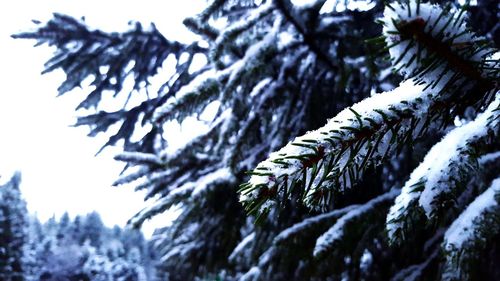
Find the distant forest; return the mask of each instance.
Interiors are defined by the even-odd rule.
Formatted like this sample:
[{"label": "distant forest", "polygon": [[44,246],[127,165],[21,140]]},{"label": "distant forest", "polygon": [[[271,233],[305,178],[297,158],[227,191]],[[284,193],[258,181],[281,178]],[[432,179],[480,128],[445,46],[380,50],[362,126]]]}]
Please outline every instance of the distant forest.
[{"label": "distant forest", "polygon": [[135,281],[156,280],[155,272],[156,261],[151,246],[139,230],[117,227],[109,228],[104,225],[99,214],[95,212],[82,216],[78,215],[73,219],[66,213],[59,218],[54,217],[42,224],[35,215],[27,215],[26,204],[22,198],[19,189],[21,175],[17,173],[4,185],[0,186],[0,280],[11,281],[22,280],[83,281],[87,280],[106,281],[120,280],[125,281]]}]

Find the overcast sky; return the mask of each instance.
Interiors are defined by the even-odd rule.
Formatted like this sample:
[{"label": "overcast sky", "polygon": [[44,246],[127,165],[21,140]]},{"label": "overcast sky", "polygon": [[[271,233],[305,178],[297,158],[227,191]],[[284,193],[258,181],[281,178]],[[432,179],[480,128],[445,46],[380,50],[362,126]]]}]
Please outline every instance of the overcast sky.
[{"label": "overcast sky", "polygon": [[[205,5],[203,0],[180,1],[172,0],[155,1],[149,0],[135,1],[127,0],[20,0],[16,1],[1,1],[0,6],[0,175],[2,183],[15,170],[21,170],[23,177],[21,189],[28,204],[29,211],[44,220],[54,215],[58,217],[67,210],[72,215],[83,214],[96,210],[101,214],[105,223],[110,226],[117,224],[123,226],[127,220],[144,206],[142,194],[133,192],[133,187],[119,188],[110,186],[123,167],[112,159],[115,153],[120,152],[119,148],[109,148],[95,158],[94,155],[106,140],[105,136],[90,138],[86,136],[88,129],[69,127],[74,123],[76,115],[74,109],[85,93],[85,89],[69,93],[62,97],[56,98],[56,88],[65,77],[61,71],[42,76],[43,64],[50,56],[53,50],[47,47],[33,48],[34,41],[16,40],[10,38],[10,34],[35,27],[30,19],[47,21],[53,12],[65,13],[77,17],[85,16],[86,22],[92,27],[96,27],[109,31],[122,31],[128,29],[128,20],[138,20],[146,25],[153,22],[166,37],[188,42],[191,38],[181,23],[184,18],[199,11]],[[160,218],[155,224],[162,223]],[[145,232],[151,232],[150,226]]]}]

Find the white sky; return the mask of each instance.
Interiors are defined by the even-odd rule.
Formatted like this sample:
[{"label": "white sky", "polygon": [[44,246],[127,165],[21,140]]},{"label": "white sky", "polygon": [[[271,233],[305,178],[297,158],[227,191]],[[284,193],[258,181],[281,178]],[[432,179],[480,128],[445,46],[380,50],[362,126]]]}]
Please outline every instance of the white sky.
[{"label": "white sky", "polygon": [[[144,206],[142,194],[133,192],[133,187],[110,187],[111,183],[117,178],[122,166],[112,159],[115,153],[120,152],[119,148],[108,148],[95,158],[94,155],[107,139],[102,135],[92,139],[86,136],[89,129],[69,127],[74,123],[76,115],[74,109],[83,96],[82,91],[77,91],[56,99],[57,87],[64,78],[62,71],[42,76],[43,64],[51,55],[52,49],[45,47],[33,48],[34,41],[10,39],[10,35],[19,31],[32,28],[31,19],[48,20],[53,12],[65,13],[77,17],[85,16],[88,25],[108,31],[120,31],[128,29],[128,20],[139,20],[146,26],[152,21],[167,38],[175,38],[181,41],[191,40],[181,22],[187,16],[194,14],[204,6],[204,0],[177,1],[173,0],[154,1],[150,0],[135,1],[127,0],[20,0],[0,2],[0,171],[1,181],[6,180],[14,170],[19,170],[23,173],[22,191],[30,212],[36,213],[40,219],[45,220],[54,215],[58,217],[67,210],[71,215],[84,214],[95,210],[100,213],[105,224],[111,226],[115,224],[123,226],[127,220]],[[145,230],[147,236],[151,231],[151,224]],[[161,218],[154,223],[162,224]]]}]

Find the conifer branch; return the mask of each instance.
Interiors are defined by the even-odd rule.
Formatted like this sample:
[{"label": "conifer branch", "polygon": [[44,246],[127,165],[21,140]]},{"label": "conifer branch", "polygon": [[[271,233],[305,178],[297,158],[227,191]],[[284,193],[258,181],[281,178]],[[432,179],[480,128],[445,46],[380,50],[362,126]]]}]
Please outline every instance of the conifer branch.
[{"label": "conifer branch", "polygon": [[[415,46],[408,35],[413,31],[419,34],[412,34],[422,39],[420,43],[437,44],[436,38],[424,35],[423,31],[435,34],[436,30],[425,30],[420,26],[419,15],[415,15],[417,8],[421,14],[429,15],[427,21],[435,25],[444,17],[448,22],[460,20],[433,6],[413,3],[407,7],[402,6],[394,10],[386,9],[386,20],[384,29],[390,42],[397,41],[389,48],[396,67],[403,65],[411,75],[415,75],[414,82],[408,80],[391,94],[385,93],[370,98],[345,110],[331,120],[320,130],[306,134],[272,155],[255,169],[249,182],[241,186],[242,200],[248,210],[259,213],[271,207],[269,200],[284,201],[291,189],[299,188],[303,194],[302,201],[313,207],[321,207],[328,206],[333,190],[341,191],[354,185],[367,167],[379,164],[396,150],[395,148],[410,142],[425,134],[430,124],[441,119],[441,127],[445,126],[454,114],[459,114],[467,105],[479,108],[490,101],[494,95],[495,84],[485,82],[485,73],[468,75],[461,73],[461,69],[452,69],[452,67],[463,66],[464,61],[459,59],[453,54],[445,58],[452,60],[449,64],[445,59],[436,59],[432,61],[416,58],[424,47],[427,57],[437,56],[432,54],[433,46]],[[480,48],[468,59],[467,63],[482,62],[493,54],[492,50],[474,45],[473,34],[460,32],[464,29],[462,22],[454,29],[447,30],[448,24],[437,26],[442,30],[446,30],[443,43],[449,35],[454,40],[468,38],[476,49]],[[393,101],[390,103],[378,103],[383,99]],[[415,21],[411,21],[412,17],[418,17]],[[481,93],[477,95],[468,91]],[[453,36],[459,32],[461,36]],[[398,38],[392,39],[398,33]]]},{"label": "conifer branch", "polygon": [[428,257],[425,261],[419,264],[415,264],[403,269],[396,274],[391,278],[391,281],[410,281],[417,280],[425,276],[422,276],[425,270],[432,265],[435,260],[439,258],[439,250],[435,249]]},{"label": "conifer branch", "polygon": [[230,41],[235,39],[239,35],[255,25],[258,21],[269,15],[273,12],[274,8],[273,1],[268,1],[250,13],[248,18],[243,19],[233,24],[229,27],[225,29],[219,34],[211,51],[210,57],[214,61],[219,60],[222,54],[225,47],[232,44],[226,44]]},{"label": "conifer branch", "polygon": [[491,243],[493,238],[500,232],[500,178],[493,181],[491,185],[487,190],[477,197],[453,223],[445,233],[444,242],[442,246],[445,252],[446,260],[445,267],[441,276],[442,280],[469,280],[477,268],[481,253]]},{"label": "conifer branch", "polygon": [[267,161],[261,163],[253,172],[249,183],[241,186],[242,200],[249,208],[253,208],[277,197],[286,198],[290,189],[297,188],[302,190],[303,200],[312,206],[325,206],[329,204],[329,198],[334,190],[340,190],[350,187],[361,176],[361,172],[369,166],[378,163],[395,149],[399,141],[410,141],[425,133],[425,125],[429,119],[435,117],[430,109],[433,94],[425,95],[420,95],[424,85],[414,85],[411,81],[407,81],[394,91],[373,96],[343,111],[328,122],[326,126],[317,131],[311,132],[297,139],[277,152],[273,153]]},{"label": "conifer branch", "polygon": [[222,184],[230,185],[235,180],[227,169],[217,169],[200,177],[196,182],[187,182],[180,186],[175,188],[164,197],[158,200],[149,207],[143,209],[126,223],[136,228],[141,226],[145,220],[146,220],[157,214],[164,212],[185,199],[202,196],[201,194],[209,191],[209,189]]},{"label": "conifer branch", "polygon": [[316,42],[315,36],[308,31],[304,25],[301,20],[298,19],[299,15],[296,14],[293,8],[293,6],[289,0],[276,0],[275,2],[278,9],[285,17],[289,21],[292,23],[292,24],[302,37],[304,42],[309,48],[312,52],[316,54],[317,58],[324,62],[331,70],[336,71],[338,68],[336,64],[332,60],[328,54],[324,52],[321,48]]},{"label": "conifer branch", "polygon": [[396,203],[391,209],[387,218],[388,237],[393,241],[403,241],[413,234],[412,227],[423,223],[419,214],[423,213],[428,218],[442,223],[442,213],[454,206],[459,195],[465,190],[465,186],[474,174],[478,172],[478,164],[477,157],[480,153],[479,149],[492,140],[498,139],[499,135],[498,110],[500,103],[500,95],[497,94],[496,100],[490,105],[486,111],[471,122],[455,129],[449,133],[437,144],[431,149],[420,166],[416,168],[403,188],[400,196],[396,199]]},{"label": "conifer branch", "polygon": [[74,19],[66,15],[54,14],[54,18],[45,25],[32,32],[26,32],[13,35],[12,38],[36,39],[40,45],[46,43],[57,47],[56,55],[46,63],[44,73],[50,72],[58,68],[62,68],[68,76],[64,83],[59,88],[59,96],[79,86],[86,77],[93,76],[94,80],[90,83],[96,87],[77,108],[85,108],[96,107],[101,98],[103,91],[110,90],[117,94],[122,90],[123,82],[128,75],[132,75],[134,79],[133,90],[137,91],[145,85],[149,84],[147,78],[155,75],[169,54],[174,54],[177,58],[188,48],[197,53],[206,51],[195,44],[191,46],[168,40],[152,25],[150,31],[144,31],[141,25],[137,24],[134,30],[121,34],[113,33],[109,34],[98,30],[90,31],[83,22]]},{"label": "conifer branch", "polygon": [[[390,202],[401,192],[395,189],[385,194],[379,196],[362,205],[359,207],[348,212],[337,220],[330,228],[317,239],[313,254],[316,257],[324,256],[328,252],[329,252],[343,244],[344,248],[346,244],[350,245],[357,244],[367,229],[376,225],[377,221],[382,222],[382,218],[389,207]],[[346,240],[352,241],[347,244]]]}]

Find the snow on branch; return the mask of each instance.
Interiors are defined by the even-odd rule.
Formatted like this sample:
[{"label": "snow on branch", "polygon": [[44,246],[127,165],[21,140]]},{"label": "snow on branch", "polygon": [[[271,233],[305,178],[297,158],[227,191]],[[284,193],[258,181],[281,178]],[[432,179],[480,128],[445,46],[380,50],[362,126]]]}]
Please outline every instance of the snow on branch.
[{"label": "snow on branch", "polygon": [[125,162],[136,165],[138,164],[161,165],[162,162],[156,154],[149,153],[133,152],[123,152],[118,154],[113,158],[116,160]]},{"label": "snow on branch", "polygon": [[142,210],[127,222],[135,227],[139,227],[145,220],[150,218],[157,214],[162,213],[181,201],[183,199],[200,196],[200,194],[207,191],[211,187],[225,182],[230,183],[235,183],[235,178],[228,168],[218,169],[201,177],[197,180],[192,182],[188,182],[181,186],[174,189],[167,195],[158,200],[148,207]]},{"label": "snow on branch", "polygon": [[[176,198],[180,198],[177,193],[177,189],[192,181],[193,177],[199,179],[223,167],[219,158],[215,155],[207,154],[207,147],[211,147],[211,139],[218,135],[222,127],[232,115],[230,110],[226,110],[215,120],[211,124],[206,134],[201,135],[195,138],[174,153],[169,153],[167,150],[159,152],[157,156],[141,153],[129,153],[121,154],[117,156],[119,160],[125,161],[131,166],[137,166],[128,168],[113,185],[120,185],[134,182],[136,190],[146,190],[145,200],[158,195],[163,196],[167,196],[171,193],[177,194],[171,196]],[[207,168],[194,170],[190,169],[195,165],[206,165]],[[144,158],[152,157],[152,159],[144,159]],[[170,198],[169,202],[174,199]],[[140,156],[139,160],[136,156]],[[144,160],[152,160],[149,162]]]},{"label": "snow on branch", "polygon": [[[121,174],[118,179],[113,182],[112,186],[117,186],[127,184],[135,181],[146,176],[151,172],[151,168],[146,166],[140,166],[134,170],[129,172],[125,174]],[[128,170],[132,168],[128,168],[127,170]]]},{"label": "snow on branch", "polygon": [[423,92],[424,85],[416,85],[412,80],[407,80],[394,90],[373,96],[358,103],[344,110],[331,120],[323,127],[299,137],[278,151],[271,154],[268,160],[261,162],[253,172],[249,182],[241,186],[241,201],[247,204],[247,209],[259,212],[259,209],[264,202],[277,196],[286,198],[290,189],[298,186],[303,188],[303,201],[310,205],[327,205],[331,190],[342,190],[353,185],[367,166],[379,163],[390,154],[394,152],[397,144],[411,141],[425,132],[433,97],[433,92]]},{"label": "snow on branch", "polygon": [[237,61],[230,67],[232,71],[226,84],[219,98],[222,102],[226,101],[229,97],[235,96],[234,91],[240,84],[244,83],[243,78],[255,77],[256,74],[260,74],[267,65],[267,57],[274,55],[277,48],[277,38],[282,21],[281,17],[277,16],[272,27],[264,37],[263,39],[256,42],[247,49],[243,58]]},{"label": "snow on branch", "polygon": [[500,161],[500,151],[496,151],[496,152],[489,153],[485,155],[481,156],[481,158],[479,158],[479,163],[482,164],[486,164],[490,162],[496,161]]},{"label": "snow on branch", "polygon": [[234,262],[236,262],[239,256],[243,255],[244,251],[255,241],[255,232],[252,232],[243,239],[241,241],[234,249],[232,253],[229,255],[228,260]]},{"label": "snow on branch", "polygon": [[[365,227],[360,227],[360,222],[364,221],[371,225],[375,224],[373,218],[370,214],[380,212],[388,207],[388,203],[394,199],[398,195],[400,191],[394,188],[392,191],[377,197],[362,205],[348,212],[340,218],[338,220],[332,227],[318,238],[313,252],[314,256],[321,256],[335,247],[339,243],[340,243],[347,237],[353,240],[353,235],[359,234],[361,237],[364,232]],[[357,229],[358,232],[362,230],[362,233],[353,233],[353,229]]]},{"label": "snow on branch", "polygon": [[237,22],[232,24],[227,28],[221,32],[215,42],[215,45],[211,52],[211,56],[214,61],[218,60],[222,54],[225,47],[232,44],[228,44],[228,41],[234,40],[236,37],[253,26],[258,22],[268,15],[271,14],[274,8],[274,1],[268,1],[256,9],[252,10],[248,17],[244,18]]},{"label": "snow on branch", "polygon": [[[424,210],[428,218],[432,216],[437,206],[444,203],[439,201],[443,194],[452,192],[453,184],[467,173],[473,173],[477,160],[473,152],[477,150],[480,143],[482,144],[487,138],[494,139],[499,138],[500,108],[500,92],[495,101],[487,109],[484,113],[480,115],[473,121],[449,133],[442,142],[440,157],[434,159],[434,163],[426,176],[426,182],[425,187],[420,197],[419,204]],[[441,167],[441,172],[437,173],[434,168],[441,165],[437,161],[445,161]]]},{"label": "snow on branch", "polygon": [[133,77],[133,91],[137,91],[150,84],[148,78],[156,75],[169,55],[173,54],[177,57],[189,49],[194,53],[204,52],[203,48],[168,40],[152,25],[147,31],[137,22],[133,30],[123,33],[108,33],[98,30],[89,30],[84,21],[75,19],[69,16],[55,13],[52,19],[31,32],[26,32],[13,35],[13,38],[34,39],[38,41],[38,45],[46,43],[57,47],[55,55],[46,62],[43,74],[58,69],[62,69],[67,77],[58,89],[60,95],[64,94],[81,85],[87,77],[91,77],[94,88],[79,105],[76,109],[97,107],[104,92],[111,91],[117,94],[122,91],[125,79],[129,76]]},{"label": "snow on branch", "polygon": [[[277,17],[271,30],[265,35],[263,39],[258,41],[247,49],[243,58],[236,61],[222,70],[211,70],[199,75],[188,84],[180,89],[176,96],[177,100],[165,103],[155,110],[153,117],[154,122],[163,122],[175,119],[179,121],[198,112],[202,112],[203,108],[218,97],[221,103],[240,95],[235,94],[236,89],[247,80],[252,81],[256,75],[263,73],[262,69],[268,66],[265,62],[267,57],[271,56],[275,53],[276,47],[277,35],[282,21],[280,17]],[[254,77],[251,79],[244,79],[249,77]]]},{"label": "snow on branch", "polygon": [[400,4],[396,3],[388,4],[381,21],[384,26],[383,30],[386,46],[389,51],[393,67],[403,75],[416,78],[420,81],[425,81],[429,87],[433,88],[438,85],[445,76],[451,74],[455,77],[466,78],[464,82],[466,84],[471,81],[477,83],[484,89],[491,89],[495,87],[495,82],[499,75],[498,62],[487,59],[497,51],[485,45],[485,38],[480,38],[466,28],[466,20],[465,5],[460,11],[426,3],[424,4],[419,1],[408,1]]},{"label": "snow on branch", "polygon": [[478,147],[484,142],[492,138],[498,138],[499,128],[499,116],[500,94],[497,94],[496,100],[490,104],[486,111],[478,116],[475,120],[453,130],[449,133],[437,144],[433,146],[420,165],[414,170],[409,179],[405,184],[400,195],[396,198],[396,202],[391,208],[387,218],[387,227],[389,238],[394,241],[404,239],[407,233],[412,234],[406,227],[414,223],[416,213],[421,211],[414,208],[421,208],[428,219],[436,219],[442,209],[451,207],[470,179],[478,170]]},{"label": "snow on branch", "polygon": [[[276,261],[284,258],[284,255],[288,255],[290,250],[296,247],[304,247],[305,239],[309,239],[317,237],[324,233],[326,233],[318,239],[315,249],[310,251],[306,249],[306,255],[312,257],[313,253],[320,255],[331,249],[324,237],[329,229],[336,228],[337,231],[346,230],[345,235],[352,237],[355,233],[349,228],[355,224],[357,229],[364,230],[369,229],[369,227],[359,226],[360,220],[366,220],[367,223],[373,224],[374,217],[374,213],[384,214],[390,203],[400,191],[392,190],[373,199],[363,204],[355,204],[323,214],[308,218],[284,230],[275,237],[271,245],[264,253],[260,255],[258,265],[250,269],[241,280],[254,280],[264,272],[272,271]],[[316,249],[323,246],[327,248],[321,248],[320,252],[316,253]],[[377,219],[382,223],[384,220]],[[321,246],[317,245],[322,242]],[[361,235],[364,233],[356,233]]]},{"label": "snow on branch", "polygon": [[321,225],[327,225],[332,224],[340,217],[360,207],[360,205],[356,204],[354,205],[350,205],[341,209],[337,209],[330,212],[315,216],[304,220],[284,230],[275,237],[272,244],[278,245],[282,244],[291,239],[297,236],[305,233],[309,230],[316,228]]},{"label": "snow on branch", "polygon": [[500,209],[499,205],[500,197],[500,178],[496,178],[488,189],[476,198],[461,214],[452,224],[446,232],[442,246],[446,257],[446,264],[442,276],[442,280],[469,280],[468,275],[470,270],[474,270],[480,257],[481,251],[485,249],[493,237],[499,233],[500,229]]},{"label": "snow on branch", "polygon": [[342,111],[322,128],[299,137],[258,165],[248,183],[241,185],[241,199],[249,213],[266,213],[274,203],[270,200],[280,201],[287,198],[291,189],[300,188],[302,192],[302,201],[311,207],[325,207],[331,200],[332,191],[341,191],[354,185],[367,167],[379,164],[398,148],[425,134],[430,125],[441,121],[441,126],[445,126],[451,117],[471,106],[477,109],[486,104],[493,98],[499,71],[498,62],[494,59],[499,53],[482,43],[479,39],[465,28],[463,10],[454,15],[448,11],[437,6],[410,1],[405,4],[388,5],[383,20],[385,35],[381,38],[386,43],[392,57],[393,66],[408,69],[407,76],[412,76],[393,91],[375,95]]},{"label": "snow on branch", "polygon": [[175,101],[168,101],[156,108],[153,114],[153,122],[158,123],[162,123],[171,120],[176,120],[180,122],[185,118],[198,112],[202,112],[204,107],[212,101],[216,99],[218,93],[219,93],[222,81],[228,77],[229,70],[216,72],[214,71],[207,71],[197,76],[186,85],[180,88],[176,95]]}]

